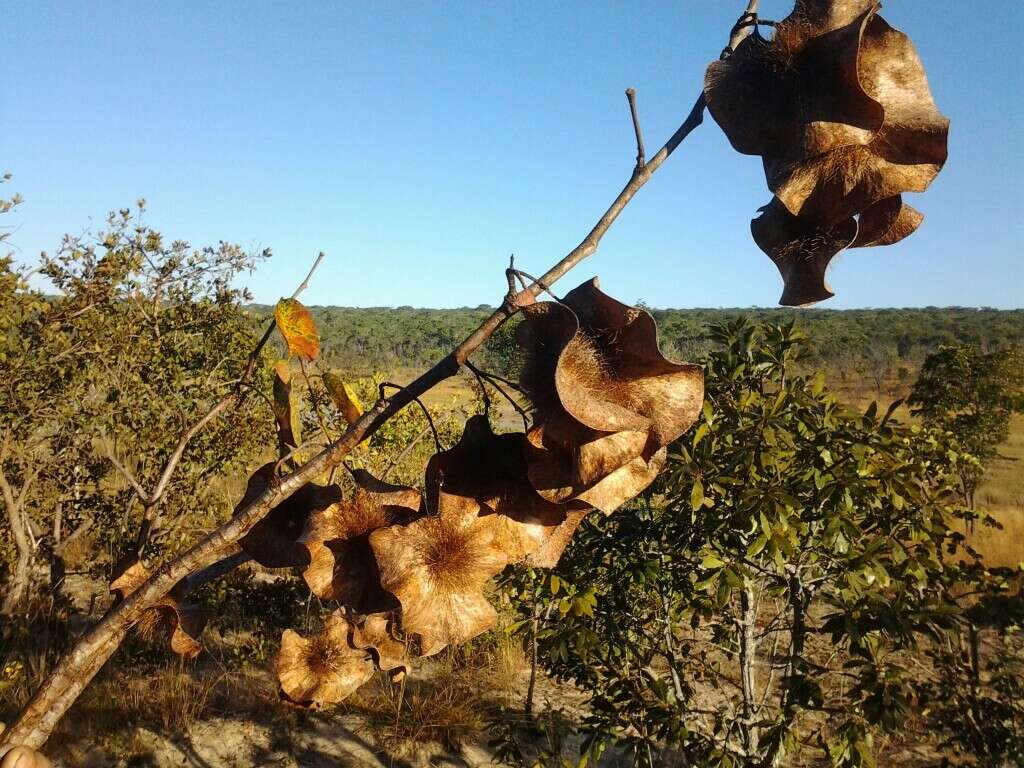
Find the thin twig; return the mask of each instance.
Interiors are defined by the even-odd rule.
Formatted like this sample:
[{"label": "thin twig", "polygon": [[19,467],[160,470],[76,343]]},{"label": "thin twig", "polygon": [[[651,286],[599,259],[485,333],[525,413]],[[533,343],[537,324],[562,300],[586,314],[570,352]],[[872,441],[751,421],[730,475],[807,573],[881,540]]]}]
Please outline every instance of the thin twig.
[{"label": "thin twig", "polygon": [[481,396],[483,401],[485,414],[489,415],[490,411],[490,398],[487,392],[485,383],[477,368],[467,361],[466,365],[473,374],[480,388]]},{"label": "thin twig", "polygon": [[625,93],[629,104],[636,141],[637,148],[636,167],[637,170],[642,169],[645,164],[645,151],[641,128],[638,115],[636,100],[636,90],[631,87],[626,89]]},{"label": "thin twig", "polygon": [[148,497],[145,490],[134,476],[116,457],[112,449],[107,458],[121,474],[133,489],[140,500],[144,505],[148,503]]},{"label": "thin twig", "polygon": [[384,481],[390,473],[415,447],[427,434],[431,432],[431,428],[429,424],[428,426],[423,428],[420,433],[390,460],[380,476],[380,480]]},{"label": "thin twig", "polygon": [[315,272],[325,258],[325,254],[321,250],[318,254],[312,266],[304,279],[289,298],[293,299],[297,299],[299,295],[307,289],[312,278]]},{"label": "thin twig", "polygon": [[467,360],[466,365],[474,374],[481,383],[481,388],[485,387],[480,378],[486,379],[512,406],[522,419],[525,431],[529,429],[529,421],[528,414],[514,398],[500,386],[495,381],[500,381],[513,387],[519,392],[523,392],[518,386],[513,384],[506,379],[489,373],[478,368]]},{"label": "thin twig", "polygon": [[[554,294],[545,282],[541,279],[536,278],[529,274],[521,270],[515,270],[515,272],[521,279],[524,278],[531,280],[532,284],[538,286],[554,300],[558,303],[562,303],[562,300],[558,296]],[[533,291],[532,286],[529,290]]]},{"label": "thin twig", "polygon": [[328,444],[334,440],[327,427],[325,419],[321,411],[319,401],[313,394],[313,387],[308,375],[305,360],[301,357],[299,357],[300,368],[302,375],[307,387],[307,391],[321,430]]}]

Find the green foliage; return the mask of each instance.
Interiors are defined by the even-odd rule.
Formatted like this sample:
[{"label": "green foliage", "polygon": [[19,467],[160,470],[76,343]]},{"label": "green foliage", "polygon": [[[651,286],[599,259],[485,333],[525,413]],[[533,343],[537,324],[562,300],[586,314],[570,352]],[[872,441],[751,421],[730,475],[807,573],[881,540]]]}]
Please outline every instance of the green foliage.
[{"label": "green foliage", "polygon": [[[142,222],[142,202],[135,213],[126,209],[110,216],[105,231],[66,237],[54,255],[42,254],[37,269],[59,293],[49,298],[27,284],[28,269],[6,259],[0,262],[0,356],[5,372],[0,384],[0,432],[7,444],[2,469],[15,490],[25,490],[24,512],[33,530],[34,557],[56,553],[61,536],[85,525],[100,551],[117,557],[137,531],[140,506],[110,457],[120,460],[145,489],[152,489],[179,436],[225,394],[244,369],[258,337],[256,321],[242,306],[249,296],[231,286],[235,277],[268,254],[249,254],[230,244],[196,249],[181,241],[169,242]],[[192,441],[164,496],[162,524],[151,542],[175,550],[192,541],[197,520],[230,508],[231,502],[216,492],[215,478],[239,475],[267,444],[271,433],[261,400],[250,398],[212,423]],[[267,366],[259,365],[255,383],[266,391]],[[108,558],[93,556],[88,565],[99,569]]]},{"label": "green foliage", "polygon": [[[1024,311],[960,308],[834,310],[822,309],[747,309],[650,309],[658,324],[661,344],[666,353],[681,359],[697,359],[710,351],[713,345],[704,333],[707,325],[745,318],[754,323],[783,324],[794,320],[807,337],[803,346],[805,366],[835,371],[838,378],[854,375],[871,378],[876,386],[880,376],[895,376],[900,366],[915,371],[927,354],[945,344],[968,344],[987,349],[1024,344]],[[352,376],[367,376],[378,370],[421,369],[435,363],[491,313],[491,307],[444,309],[317,307],[310,308],[322,338],[322,353],[327,360]],[[516,320],[501,327],[473,361],[481,367],[503,376],[515,371],[520,352],[514,340]],[[260,306],[253,308],[268,319],[273,313],[273,307]]]},{"label": "green foliage", "polygon": [[948,586],[971,581],[970,571],[954,563],[953,554],[971,561],[955,528],[970,513],[957,507],[957,467],[966,458],[951,448],[945,432],[899,424],[872,404],[863,414],[846,409],[825,388],[822,376],[797,373],[805,338],[792,326],[755,326],[740,320],[712,327],[709,337],[716,347],[705,359],[707,398],[701,420],[675,447],[656,491],[636,506],[607,518],[588,518],[552,575],[510,574],[507,587],[522,604],[520,630],[529,638],[535,623],[541,663],[556,678],[573,682],[590,695],[582,754],[612,744],[637,765],[662,765],[671,750],[685,754],[693,766],[786,765],[798,759],[818,759],[835,766],[873,766],[879,741],[906,728],[925,680],[908,662],[933,639],[955,637],[962,622]]},{"label": "green foliage", "polygon": [[[983,462],[995,457],[997,446],[1008,438],[1011,414],[1024,411],[1024,353],[1020,348],[1010,347],[985,353],[973,345],[944,346],[926,358],[908,401],[915,415],[921,416],[924,423],[953,433],[966,450]],[[966,498],[972,506],[975,492],[981,481],[983,473],[981,464],[962,474],[962,481]]]}]

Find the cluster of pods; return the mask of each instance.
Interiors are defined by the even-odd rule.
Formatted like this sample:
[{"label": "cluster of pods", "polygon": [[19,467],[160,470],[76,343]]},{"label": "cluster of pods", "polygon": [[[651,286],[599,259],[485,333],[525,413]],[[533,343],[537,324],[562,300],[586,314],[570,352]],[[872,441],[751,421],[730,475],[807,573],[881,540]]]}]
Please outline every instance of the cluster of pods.
[{"label": "cluster of pods", "polygon": [[756,243],[775,263],[784,279],[783,305],[803,305],[832,297],[824,276],[831,259],[844,248],[893,244],[914,233],[924,216],[901,200],[904,192],[923,192],[946,163],[949,121],[936,108],[922,63],[910,39],[878,15],[880,4],[874,0],[797,0],[793,13],[777,24],[770,41],[754,32],[729,56],[709,66],[705,79],[706,106],[738,152],[761,156],[769,188],[774,196],[750,226]]},{"label": "cluster of pods", "polygon": [[[680,437],[696,419],[703,402],[703,375],[700,366],[671,362],[659,351],[655,321],[648,312],[623,304],[602,293],[593,279],[556,302],[538,302],[524,308],[517,336],[525,356],[520,382],[535,408],[532,426],[524,432],[494,433],[486,416],[471,416],[457,445],[433,455],[425,467],[423,490],[385,483],[363,470],[352,470],[355,491],[344,498],[339,486],[309,484],[272,510],[239,544],[254,560],[269,568],[301,568],[309,589],[321,599],[339,605],[319,634],[306,637],[288,629],[283,633],[277,667],[282,698],[303,707],[342,701],[380,669],[396,682],[409,673],[416,660],[478,636],[493,625],[498,617],[485,595],[487,582],[511,563],[553,567],[584,516],[595,510],[609,515],[651,484],[665,461],[668,444]],[[187,657],[199,652],[200,615],[172,593],[154,612],[154,619],[170,627],[172,648]],[[273,481],[273,463],[254,472],[239,510]],[[141,564],[134,564],[111,585],[123,597],[146,577]]]}]

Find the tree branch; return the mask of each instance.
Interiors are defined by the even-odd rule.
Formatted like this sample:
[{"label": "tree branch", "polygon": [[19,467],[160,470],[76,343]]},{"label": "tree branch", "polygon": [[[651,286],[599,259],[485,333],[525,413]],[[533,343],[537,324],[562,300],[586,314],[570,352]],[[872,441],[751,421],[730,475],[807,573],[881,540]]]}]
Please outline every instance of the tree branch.
[{"label": "tree branch", "polygon": [[636,99],[636,90],[631,87],[626,89],[625,93],[628,101],[636,140],[637,149],[636,168],[641,169],[645,164],[645,152],[643,138],[637,110]]},{"label": "tree branch", "polygon": [[[130,626],[180,581],[224,557],[244,535],[275,506],[322,473],[338,466],[349,453],[397,413],[440,382],[457,374],[468,358],[522,306],[534,302],[544,286],[551,286],[582,261],[595,252],[602,238],[632,198],[703,119],[704,99],[702,92],[685,121],[654,156],[632,174],[628,182],[580,244],[560,260],[532,285],[516,294],[514,301],[507,301],[443,359],[388,400],[382,398],[351,425],[341,437],[300,468],[275,483],[227,521],[181,555],[158,568],[151,577],[80,638],[77,644],[61,658],[51,673],[22,710],[17,721],[0,735],[0,752],[18,743],[37,748],[45,742],[54,727],[124,638]],[[735,27],[729,43],[732,48],[749,33],[749,29]],[[756,11],[760,0],[749,0],[747,15]],[[256,366],[254,357],[249,368]]]}]

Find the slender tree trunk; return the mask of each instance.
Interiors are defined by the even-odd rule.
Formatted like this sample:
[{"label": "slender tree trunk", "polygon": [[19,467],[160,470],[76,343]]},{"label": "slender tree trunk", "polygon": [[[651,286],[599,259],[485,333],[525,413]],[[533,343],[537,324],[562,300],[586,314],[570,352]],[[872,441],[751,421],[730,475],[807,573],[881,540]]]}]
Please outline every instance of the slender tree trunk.
[{"label": "slender tree trunk", "polygon": [[[781,695],[782,721],[786,727],[791,727],[796,717],[797,701],[804,683],[804,652],[807,633],[806,614],[809,597],[799,574],[794,572],[789,578],[787,598],[791,612],[790,643],[788,668]],[[780,764],[782,740],[781,734],[776,736],[761,763],[762,768],[774,768]]]},{"label": "slender tree trunk", "polygon": [[0,468],[0,487],[8,524],[12,533],[17,552],[17,558],[11,574],[0,610],[0,615],[12,616],[22,604],[30,587],[33,550],[29,537],[23,508],[1,467]]},{"label": "slender tree trunk", "polygon": [[533,702],[534,698],[537,672],[538,654],[538,650],[537,635],[539,627],[539,614],[538,607],[535,600],[533,608],[533,616],[531,622],[530,649],[530,672],[525,704],[524,710],[527,715],[533,714]]},{"label": "slender tree trunk", "polygon": [[755,724],[757,703],[756,674],[755,664],[757,651],[756,628],[757,609],[752,584],[747,580],[740,594],[741,608],[739,647],[740,651],[739,657],[741,672],[741,683],[743,702],[743,737],[745,754],[749,757],[757,753],[759,746],[759,730]]},{"label": "slender tree trunk", "polygon": [[979,696],[981,683],[980,679],[979,640],[979,633],[974,621],[968,621],[968,636],[971,682],[971,709],[977,726],[981,725],[981,713]]}]

